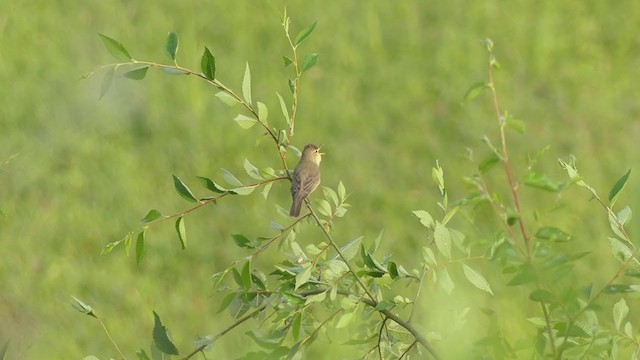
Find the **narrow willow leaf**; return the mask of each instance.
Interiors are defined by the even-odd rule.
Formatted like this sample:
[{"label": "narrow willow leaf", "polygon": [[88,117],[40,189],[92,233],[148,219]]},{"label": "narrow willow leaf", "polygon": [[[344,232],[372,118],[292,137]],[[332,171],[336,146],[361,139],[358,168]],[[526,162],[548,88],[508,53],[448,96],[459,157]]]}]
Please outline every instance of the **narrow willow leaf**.
[{"label": "narrow willow leaf", "polygon": [[205,45],[205,49],[202,56],[201,61],[201,69],[205,77],[210,80],[214,80],[216,71],[215,58],[207,47]]},{"label": "narrow willow leaf", "polygon": [[554,302],[554,298],[553,294],[549,291],[544,289],[539,289],[532,291],[529,296],[529,299],[536,302],[545,302],[550,303]]},{"label": "narrow willow leaf", "polygon": [[157,210],[155,209],[153,209],[149,211],[141,221],[143,223],[148,223],[153,221],[156,220],[161,217],[161,213]]},{"label": "narrow willow leaf", "polygon": [[179,355],[179,352],[175,345],[173,344],[168,335],[167,328],[163,325],[159,316],[154,310],[153,313],[154,317],[153,340],[156,346],[162,353],[170,355]]},{"label": "narrow willow leaf", "polygon": [[204,187],[211,191],[215,193],[224,193],[228,191],[227,189],[214,182],[214,181],[206,177],[197,176],[198,179]]},{"label": "narrow willow leaf", "polygon": [[110,68],[106,71],[101,84],[100,96],[99,99],[103,99],[101,98],[106,94],[113,83],[115,72],[115,68],[111,67],[113,68]]},{"label": "narrow willow leaf", "polygon": [[451,258],[451,236],[449,230],[443,225],[436,221],[434,231],[434,239],[437,247],[441,254],[447,257],[447,258]]},{"label": "narrow willow leaf", "polygon": [[164,72],[171,75],[187,75],[190,73],[186,70],[180,69],[173,67],[164,66],[160,68],[163,72]]},{"label": "narrow willow leaf", "polygon": [[321,302],[325,300],[327,293],[327,291],[323,291],[323,292],[316,294],[308,296],[307,297],[305,303],[305,305],[316,302]]},{"label": "narrow willow leaf", "polygon": [[432,217],[427,211],[423,210],[414,210],[413,213],[419,219],[421,224],[426,227],[431,229],[434,225],[434,221]]},{"label": "narrow willow leaf", "polygon": [[342,181],[339,181],[338,188],[338,194],[339,198],[343,203],[346,199],[346,189]]},{"label": "narrow willow leaf", "polygon": [[500,161],[500,157],[496,154],[495,153],[491,153],[488,157],[481,161],[479,165],[478,164],[478,169],[481,174],[485,173],[496,165]]},{"label": "narrow willow leaf", "polygon": [[257,185],[252,185],[250,186],[246,186],[230,189],[228,190],[231,192],[237,195],[246,196],[246,195],[250,195],[257,187]]},{"label": "narrow willow leaf", "polygon": [[462,264],[464,273],[467,279],[470,283],[476,287],[493,295],[493,293],[487,280],[479,273],[470,267],[465,264]]},{"label": "narrow willow leaf", "polygon": [[144,251],[145,247],[144,242],[145,244],[145,231],[141,231],[138,235],[136,242],[136,264],[139,266],[141,263],[144,256]]},{"label": "narrow willow leaf", "polygon": [[623,226],[631,219],[632,215],[632,211],[630,207],[626,206],[616,214],[616,217],[619,223]]},{"label": "narrow willow leaf", "polygon": [[526,127],[525,123],[521,120],[508,117],[506,120],[506,125],[508,126],[517,132],[523,135],[526,131]]},{"label": "narrow willow leaf", "polygon": [[260,120],[261,121],[266,124],[267,123],[268,115],[268,110],[267,106],[263,103],[258,101],[257,103],[258,111],[258,116]]},{"label": "narrow willow leaf", "polygon": [[98,33],[102,40],[108,52],[115,58],[119,60],[126,61],[132,60],[132,58],[128,52],[123,45],[119,42],[105,35]]},{"label": "narrow willow leaf", "polygon": [[487,84],[483,82],[477,82],[470,87],[464,96],[463,101],[463,103],[465,103],[472,100],[476,97],[482,93],[482,91],[488,88]]},{"label": "narrow willow leaf", "polygon": [[613,256],[617,259],[622,262],[626,262],[630,258],[633,256],[633,253],[625,243],[614,237],[608,237],[611,245]]},{"label": "narrow willow leaf", "polygon": [[78,298],[74,296],[71,296],[72,300],[72,306],[78,311],[84,314],[89,315],[95,317],[95,315],[94,311],[91,306],[88,305]]},{"label": "narrow willow leaf", "polygon": [[134,70],[129,71],[123,74],[123,76],[129,79],[136,80],[140,80],[144,79],[147,73],[149,67],[145,66]]},{"label": "narrow willow leaf", "polygon": [[[355,255],[357,255],[359,249],[360,249],[363,236],[361,236],[351,241],[339,249],[345,259],[344,260],[348,261],[352,259]],[[339,255],[335,255],[334,259],[338,259]]]},{"label": "narrow willow leaf", "polygon": [[562,182],[555,181],[549,178],[544,174],[533,171],[528,173],[524,179],[524,184],[528,186],[552,192],[560,192],[566,188],[566,184]]},{"label": "narrow willow leaf", "polygon": [[198,201],[191,191],[184,183],[181,179],[174,174],[172,174],[173,179],[174,183],[174,187],[178,194],[186,200],[190,202],[198,202]]},{"label": "narrow willow leaf", "polygon": [[273,184],[273,182],[268,182],[263,188],[262,193],[261,191],[262,196],[266,199],[268,199],[269,194]]},{"label": "narrow willow leaf", "polygon": [[185,217],[181,216],[176,220],[175,227],[181,244],[182,250],[186,249],[187,238],[186,237],[186,230],[184,222],[184,218]]},{"label": "narrow willow leaf", "polygon": [[298,34],[295,39],[294,45],[297,46],[309,36],[311,35],[311,34],[314,30],[317,24],[317,21],[302,29]]},{"label": "narrow willow leaf", "polygon": [[251,92],[251,74],[248,62],[247,62],[242,84],[242,90],[244,99],[247,103],[250,107],[252,103]]},{"label": "narrow willow leaf", "polygon": [[228,183],[234,186],[238,187],[242,187],[243,185],[231,172],[225,169],[221,169],[223,170],[223,176],[225,180]]},{"label": "narrow willow leaf", "polygon": [[352,321],[354,317],[355,312],[350,312],[342,315],[339,319],[336,325],[336,328],[344,328],[348,326]]},{"label": "narrow willow leaf", "polygon": [[296,290],[301,286],[307,283],[311,277],[311,273],[313,268],[310,266],[303,271],[297,274],[295,280],[295,288]]},{"label": "narrow willow leaf", "polygon": [[245,129],[249,129],[256,125],[258,121],[256,119],[249,117],[245,115],[239,114],[234,120],[241,128]]},{"label": "narrow willow leaf", "polygon": [[229,94],[225,91],[221,91],[215,94],[215,96],[221,101],[225,104],[231,107],[236,105],[240,103],[237,99]]},{"label": "narrow willow leaf", "polygon": [[305,56],[303,60],[302,67],[302,72],[306,71],[310,69],[315,65],[317,61],[318,55],[317,53],[313,53]]},{"label": "narrow willow leaf", "polygon": [[216,313],[219,313],[225,310],[231,303],[236,297],[236,293],[229,293],[223,299]]},{"label": "narrow willow leaf", "polygon": [[616,201],[621,190],[623,189],[627,182],[630,175],[631,169],[629,169],[620,179],[619,178],[610,191],[609,194],[608,198],[611,205],[612,206],[614,205]]},{"label": "narrow willow leaf", "polygon": [[603,289],[604,293],[611,294],[625,293],[634,292],[638,291],[638,289],[632,285],[624,284],[613,284],[607,286]]},{"label": "narrow willow leaf", "polygon": [[178,50],[179,44],[178,34],[175,32],[170,32],[167,37],[166,41],[165,42],[164,51],[167,56],[172,60],[175,61],[176,59],[176,55]]},{"label": "narrow willow leaf", "polygon": [[535,236],[540,239],[549,240],[557,242],[565,242],[571,240],[571,236],[570,235],[555,227],[546,226],[548,227],[543,227],[538,230]]},{"label": "narrow willow leaf", "polygon": [[281,95],[277,92],[276,92],[280,105],[283,116],[284,116],[287,123],[289,126],[291,123],[291,121],[286,104],[284,100]]},{"label": "narrow willow leaf", "polygon": [[251,263],[250,261],[246,261],[243,267],[241,275],[243,288],[246,290],[250,290],[253,283],[252,281],[251,272]]},{"label": "narrow willow leaf", "polygon": [[627,316],[629,312],[629,308],[624,298],[622,298],[614,305],[613,310],[613,315],[615,326],[616,329],[620,330],[620,329],[622,322]]},{"label": "narrow willow leaf", "polygon": [[252,164],[249,160],[245,158],[244,164],[244,168],[248,175],[254,179],[259,180],[263,180],[263,178],[260,173],[259,169]]}]

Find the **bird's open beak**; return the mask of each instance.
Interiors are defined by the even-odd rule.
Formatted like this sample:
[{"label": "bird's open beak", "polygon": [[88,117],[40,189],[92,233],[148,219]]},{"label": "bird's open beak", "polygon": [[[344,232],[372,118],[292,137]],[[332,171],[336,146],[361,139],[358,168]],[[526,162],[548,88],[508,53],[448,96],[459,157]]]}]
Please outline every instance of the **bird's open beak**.
[{"label": "bird's open beak", "polygon": [[318,151],[320,155],[324,155],[325,153],[320,152],[320,151],[323,146],[323,144],[322,144],[318,147]]}]

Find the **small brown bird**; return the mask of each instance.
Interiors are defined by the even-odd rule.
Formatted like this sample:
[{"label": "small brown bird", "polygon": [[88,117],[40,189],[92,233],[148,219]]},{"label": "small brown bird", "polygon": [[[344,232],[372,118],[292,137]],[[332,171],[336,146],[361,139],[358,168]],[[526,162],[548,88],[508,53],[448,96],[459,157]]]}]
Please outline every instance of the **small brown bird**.
[{"label": "small brown bird", "polygon": [[295,217],[299,216],[303,200],[316,189],[320,183],[320,169],[319,167],[323,153],[320,152],[320,147],[312,144],[307,144],[304,148],[301,158],[293,173],[291,190],[293,201],[289,216]]}]

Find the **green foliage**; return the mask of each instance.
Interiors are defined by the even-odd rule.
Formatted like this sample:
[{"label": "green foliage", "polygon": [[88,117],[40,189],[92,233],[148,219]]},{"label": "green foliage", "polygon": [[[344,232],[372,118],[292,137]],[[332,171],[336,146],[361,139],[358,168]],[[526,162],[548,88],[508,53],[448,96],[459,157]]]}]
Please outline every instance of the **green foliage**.
[{"label": "green foliage", "polygon": [[[535,358],[550,350],[549,330],[579,335],[596,331],[589,354],[579,345],[564,350],[562,358],[632,358],[637,330],[637,295],[632,291],[638,271],[629,265],[609,286],[605,286],[626,260],[633,261],[636,225],[630,209],[638,208],[637,185],[632,174],[613,205],[606,195],[620,176],[639,159],[633,143],[638,71],[633,50],[638,6],[631,3],[553,2],[532,10],[533,2],[477,2],[464,5],[446,2],[383,2],[361,6],[349,2],[289,4],[299,20],[291,22],[291,40],[316,18],[320,26],[298,46],[299,58],[285,51],[271,15],[280,10],[267,1],[209,2],[37,2],[27,5],[10,0],[0,4],[4,48],[0,76],[8,86],[0,88],[1,154],[21,153],[8,172],[0,170],[0,207],[6,215],[0,219],[0,276],[5,290],[0,298],[1,339],[12,338],[6,358],[82,358],[89,349],[102,358],[118,358],[91,318],[71,313],[59,302],[70,290],[98,306],[127,358],[169,357],[149,345],[153,308],[162,315],[183,355],[214,339],[205,333],[218,334],[236,321],[226,312],[214,314],[233,285],[231,275],[211,289],[206,277],[253,253],[291,224],[280,209],[289,207],[288,181],[272,181],[257,186],[249,196],[236,196],[217,169],[225,167],[247,186],[261,182],[242,169],[247,158],[266,180],[286,175],[270,136],[260,123],[242,131],[232,119],[240,113],[252,117],[240,90],[247,61],[251,65],[253,109],[262,117],[259,102],[269,108],[269,123],[291,168],[297,160],[295,147],[311,141],[325,143],[322,184],[336,192],[339,179],[347,186],[352,208],[329,229],[339,248],[356,238],[381,267],[377,280],[386,296],[374,309],[392,311],[416,324],[445,358]],[[361,314],[374,308],[347,298],[333,289],[317,296],[309,309],[321,322],[331,315],[324,306],[333,293],[343,309],[307,340],[308,312],[298,312],[285,340],[298,343],[304,358],[342,357],[399,358],[398,349],[383,340],[381,356],[369,337],[353,338],[360,326],[376,327],[375,317],[363,325]],[[265,358],[267,353],[288,355],[290,348],[267,336],[273,307],[266,307],[220,338],[206,352],[206,358]],[[113,58],[95,31],[120,39],[137,59],[155,57],[164,67],[118,64],[99,103],[101,76],[78,82],[75,75]],[[491,87],[459,107],[465,91],[478,80],[499,90],[498,106],[513,109],[513,115],[501,110],[515,187],[522,203],[518,212],[507,184],[496,120],[486,115],[493,106]],[[452,243],[451,260],[439,253],[430,227],[423,227],[410,211],[421,208],[446,228],[464,233],[471,256]],[[279,284],[270,270],[292,254],[284,233],[251,260],[251,269],[263,270],[270,290]],[[186,215],[190,247],[183,251],[176,238],[175,215],[198,205],[174,195],[169,173],[177,173],[204,205]],[[486,78],[478,38],[492,35],[502,68],[493,82]],[[547,325],[540,302],[545,300],[552,320],[603,291],[578,320],[582,329],[569,329],[567,321]],[[327,242],[320,228],[307,218],[297,223],[295,241],[309,257],[308,245]],[[459,208],[445,223],[439,187],[428,179],[434,159],[439,158],[447,181],[448,213]],[[519,264],[520,218],[542,263],[527,268]],[[216,55],[217,77],[239,95],[238,99],[211,83],[201,64],[204,44]],[[168,30],[180,32],[180,64],[200,75],[188,74],[163,53]],[[569,151],[579,156],[579,177],[571,182],[550,159],[566,158]],[[495,296],[478,289],[466,278],[463,263],[486,278]],[[537,230],[551,226],[572,236],[566,243],[536,238]],[[613,210],[599,213],[597,198],[576,189],[578,180],[592,187]],[[430,265],[417,298],[416,280],[395,277],[404,266],[409,274],[420,279],[423,263]],[[296,79],[307,53],[322,52],[315,66]],[[614,306],[623,298],[630,311],[617,328]],[[317,211],[322,199],[337,208],[321,187],[310,198]],[[100,247],[122,238],[112,255],[100,258]],[[359,270],[360,246],[343,254]],[[196,174],[211,179],[226,190],[203,188]],[[142,262],[138,265],[137,239],[143,230],[146,239]],[[243,234],[254,247],[236,247],[231,234]],[[163,213],[151,222],[138,222],[151,207]],[[527,285],[505,286],[520,272]],[[476,140],[487,134],[498,154]],[[455,284],[450,296],[443,289],[443,278]],[[558,280],[536,287],[537,278]],[[426,358],[413,349],[405,358]],[[396,324],[389,319],[387,328],[393,336]],[[478,181],[476,170],[488,159]],[[292,138],[289,129],[291,118],[296,126]],[[144,73],[144,82],[129,78]]]}]

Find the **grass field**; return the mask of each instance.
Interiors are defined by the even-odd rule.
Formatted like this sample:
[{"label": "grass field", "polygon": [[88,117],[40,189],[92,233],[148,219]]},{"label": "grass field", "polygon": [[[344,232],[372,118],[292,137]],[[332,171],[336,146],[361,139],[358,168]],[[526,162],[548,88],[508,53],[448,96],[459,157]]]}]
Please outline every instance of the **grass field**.
[{"label": "grass field", "polygon": [[[100,249],[141,226],[139,221],[151,207],[170,214],[189,206],[173,191],[172,172],[197,189],[196,175],[222,178],[221,167],[240,175],[245,157],[260,167],[278,167],[278,156],[266,145],[255,146],[259,130],[242,130],[231,120],[238,114],[215,99],[213,90],[197,79],[150,72],[144,81],[117,81],[108,94],[99,100],[101,74],[81,81],[81,75],[112,61],[96,33],[103,33],[123,42],[134,58],[168,62],[161,49],[168,31],[180,34],[179,63],[197,70],[204,45],[216,55],[218,79],[239,90],[246,61],[251,66],[254,97],[270,106],[272,122],[278,119],[276,91],[287,95],[288,70],[281,65],[288,48],[279,22],[284,3],[263,1],[43,1],[4,0],[0,6],[0,162],[12,159],[0,167],[0,321],[0,345],[11,338],[7,359],[76,359],[92,354],[104,359],[116,356],[98,325],[70,307],[69,295],[77,296],[95,307],[128,357],[149,343],[154,309],[172,331],[175,342],[188,350],[192,337],[217,333],[232,321],[226,313],[216,314],[219,302],[208,277],[245,254],[233,244],[230,234],[270,235],[270,221],[288,222],[276,213],[276,206],[289,207],[289,188],[275,185],[267,202],[258,193],[208,207],[187,217],[189,240],[187,250],[181,250],[171,223],[152,227],[147,233],[148,252],[141,267],[120,249],[103,258]],[[640,162],[637,140],[640,136],[640,43],[637,26],[640,4],[632,1],[604,2],[479,1],[321,2],[286,1],[294,32],[317,20],[318,26],[301,51],[319,53],[318,64],[303,77],[295,144],[323,143],[327,154],[323,162],[323,184],[334,188],[342,179],[350,195],[351,210],[333,231],[341,243],[362,235],[370,242],[384,229],[381,250],[414,267],[421,261],[415,255],[424,244],[424,231],[410,211],[421,208],[435,212],[439,194],[430,177],[437,158],[445,170],[451,199],[463,197],[464,178],[474,170],[463,156],[470,147],[480,158],[489,153],[481,139],[484,134],[497,141],[497,128],[488,93],[463,106],[460,101],[471,84],[487,79],[487,55],[480,41],[491,37],[501,67],[496,80],[502,106],[528,126],[526,134],[509,133],[515,171],[523,173],[525,155],[551,145],[537,167],[558,180],[566,177],[556,160],[575,153],[583,176],[604,195],[626,170]],[[460,286],[450,298],[434,287],[421,315],[425,328],[447,335],[441,346],[454,359],[470,349],[454,345],[467,338],[470,345],[490,329],[511,335],[514,341],[530,336],[525,320],[488,322],[479,309],[489,306],[500,307],[504,318],[522,311],[516,303],[496,302],[475,288]],[[523,189],[523,204],[528,217],[535,209],[576,238],[572,245],[604,256],[590,256],[594,281],[602,281],[613,267],[607,240],[608,226],[604,212],[583,192],[575,189],[559,197]],[[238,358],[248,349],[247,323],[215,345],[210,358]],[[321,354],[354,358],[354,351],[336,340],[329,349],[319,343],[306,350],[310,359]],[[622,199],[636,210],[640,202],[634,171]],[[448,326],[450,316],[470,306],[470,323],[455,330]],[[266,265],[281,256],[273,249],[260,260]],[[549,209],[560,203],[565,211],[558,219]],[[639,227],[631,222],[630,233],[636,233]],[[306,234],[318,236],[310,224]],[[517,292],[496,285],[496,291]]]}]

